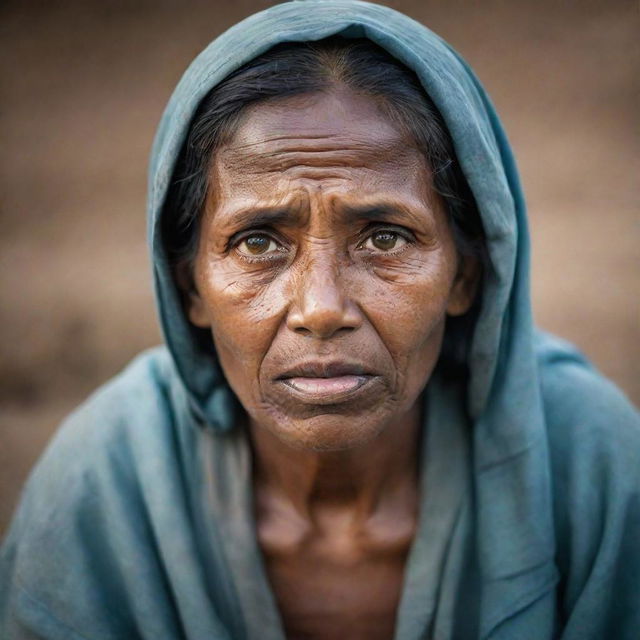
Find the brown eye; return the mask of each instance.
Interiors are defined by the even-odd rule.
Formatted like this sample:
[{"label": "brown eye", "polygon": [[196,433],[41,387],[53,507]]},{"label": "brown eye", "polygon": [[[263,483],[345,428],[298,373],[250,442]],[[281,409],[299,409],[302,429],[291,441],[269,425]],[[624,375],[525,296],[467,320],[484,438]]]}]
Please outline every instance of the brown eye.
[{"label": "brown eye", "polygon": [[380,230],[371,234],[364,244],[365,247],[372,250],[387,252],[397,249],[407,243],[406,239],[396,232],[389,230]]},{"label": "brown eye", "polygon": [[268,254],[276,252],[280,250],[280,246],[270,237],[264,234],[253,234],[243,239],[238,245],[238,251],[245,255],[252,256],[256,256]]}]

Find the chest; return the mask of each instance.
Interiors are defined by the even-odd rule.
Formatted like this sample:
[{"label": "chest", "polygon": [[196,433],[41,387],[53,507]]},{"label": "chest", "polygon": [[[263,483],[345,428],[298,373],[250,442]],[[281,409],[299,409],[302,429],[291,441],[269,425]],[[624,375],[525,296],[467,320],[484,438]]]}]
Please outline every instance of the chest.
[{"label": "chest", "polygon": [[328,536],[306,536],[295,545],[287,544],[287,539],[273,540],[266,536],[259,536],[268,576],[288,639],[328,640],[348,638],[352,640],[392,640],[394,633],[398,606],[401,598],[406,560],[415,530],[408,523],[388,539],[373,539],[369,537],[335,538]]}]

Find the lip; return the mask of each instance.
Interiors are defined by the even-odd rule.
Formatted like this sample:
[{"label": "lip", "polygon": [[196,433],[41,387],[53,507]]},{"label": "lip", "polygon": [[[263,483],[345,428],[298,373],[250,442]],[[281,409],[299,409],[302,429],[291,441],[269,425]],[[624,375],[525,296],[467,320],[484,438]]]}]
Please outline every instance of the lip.
[{"label": "lip", "polygon": [[307,362],[294,366],[276,378],[276,382],[281,384],[288,394],[295,397],[302,402],[314,404],[334,404],[348,401],[366,391],[379,376],[373,374],[363,365],[359,363],[339,362]]},{"label": "lip", "polygon": [[298,364],[277,376],[276,380],[285,380],[295,378],[333,378],[345,376],[370,376],[374,373],[370,371],[362,364],[354,362],[336,361],[323,362],[317,361],[310,361]]}]

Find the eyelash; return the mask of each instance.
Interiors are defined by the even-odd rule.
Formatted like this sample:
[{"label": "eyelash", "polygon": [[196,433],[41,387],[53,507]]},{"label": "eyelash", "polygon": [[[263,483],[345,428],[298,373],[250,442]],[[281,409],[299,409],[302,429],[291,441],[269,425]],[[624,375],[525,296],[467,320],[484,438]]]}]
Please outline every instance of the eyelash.
[{"label": "eyelash", "polygon": [[[376,224],[367,226],[362,232],[361,237],[356,246],[357,250],[367,251],[372,255],[396,255],[402,252],[409,246],[415,243],[416,237],[411,231],[404,227],[392,225]],[[364,248],[363,245],[376,234],[383,232],[388,232],[394,234],[406,242],[399,248],[386,251],[381,251],[376,252]]]},{"label": "eyelash", "polygon": [[[274,255],[278,255],[280,251],[271,253],[267,256],[256,255],[252,256],[239,251],[239,245],[244,241],[253,236],[263,236],[274,242],[280,247],[286,247],[286,244],[280,239],[269,229],[254,229],[234,235],[228,242],[227,249],[231,249],[235,251],[238,256],[245,261],[251,263],[260,263],[269,262],[274,260]],[[282,258],[284,256],[280,255],[278,257]]]},{"label": "eyelash", "polygon": [[[371,255],[396,255],[405,250],[405,248],[415,243],[415,237],[413,233],[405,228],[392,225],[377,225],[369,225],[361,232],[360,237],[356,244],[356,250],[368,252]],[[228,242],[227,249],[235,250],[237,255],[246,262],[251,263],[257,263],[272,262],[275,257],[282,258],[283,256],[280,251],[272,252],[266,256],[257,255],[253,256],[243,253],[238,250],[239,245],[244,241],[253,236],[263,236],[276,243],[279,247],[286,248],[286,243],[276,237],[273,231],[266,229],[254,229],[233,236]],[[375,252],[362,246],[375,234],[381,232],[389,232],[396,235],[406,243],[398,249],[392,249],[388,251],[383,251]]]}]

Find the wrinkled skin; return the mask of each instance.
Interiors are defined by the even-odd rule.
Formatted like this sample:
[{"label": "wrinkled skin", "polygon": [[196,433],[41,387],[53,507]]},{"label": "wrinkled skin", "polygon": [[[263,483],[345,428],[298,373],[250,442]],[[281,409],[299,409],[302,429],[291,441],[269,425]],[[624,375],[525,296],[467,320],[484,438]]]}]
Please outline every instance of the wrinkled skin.
[{"label": "wrinkled skin", "polygon": [[257,535],[289,638],[392,638],[405,561],[414,534],[418,504],[417,485],[421,395],[440,353],[446,316],[466,313],[473,299],[477,280],[476,263],[458,257],[442,202],[432,190],[427,162],[400,128],[387,119],[374,99],[339,88],[332,92],[271,101],[250,108],[232,139],[215,155],[189,299],[189,317],[196,326],[210,328],[224,374],[245,409],[254,452]]}]

